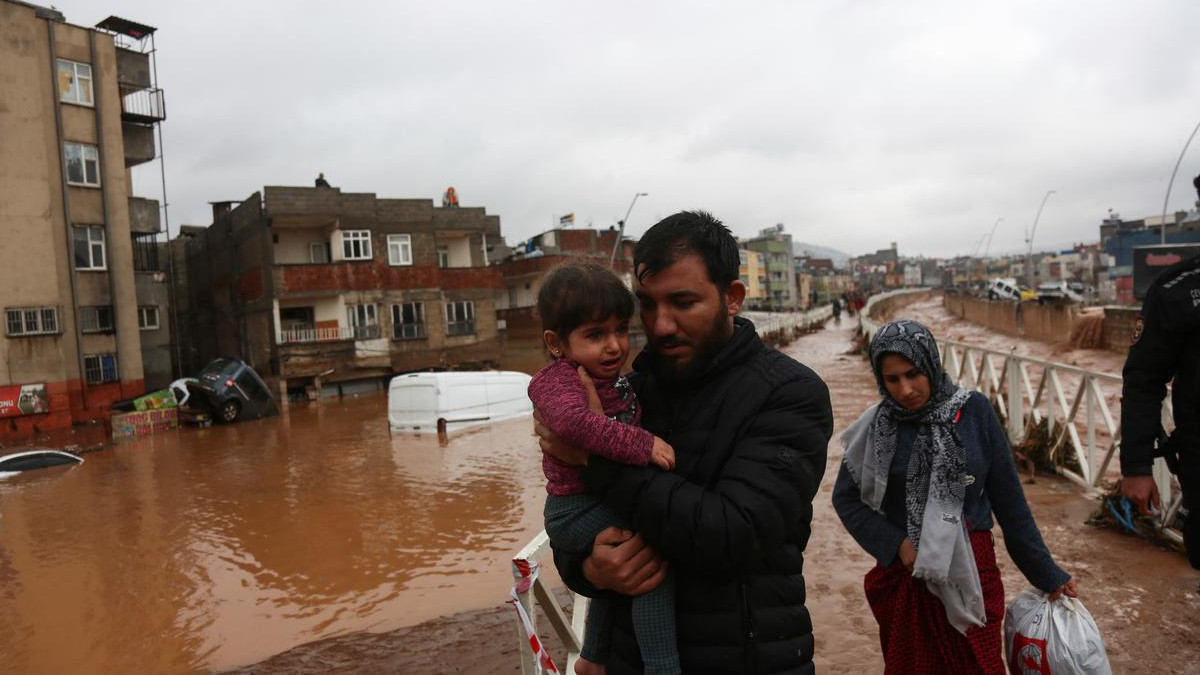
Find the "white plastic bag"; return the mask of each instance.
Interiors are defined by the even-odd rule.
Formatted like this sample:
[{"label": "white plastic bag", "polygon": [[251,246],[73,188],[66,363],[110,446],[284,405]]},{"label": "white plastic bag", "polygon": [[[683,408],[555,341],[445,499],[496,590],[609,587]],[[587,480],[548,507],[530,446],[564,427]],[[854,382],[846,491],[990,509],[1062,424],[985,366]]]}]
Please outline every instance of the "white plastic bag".
[{"label": "white plastic bag", "polygon": [[1079,600],[1064,595],[1054,602],[1048,601],[1048,595],[1031,587],[1018,595],[1008,607],[1004,621],[1006,652],[1010,672],[1014,675],[1111,675],[1111,669],[1104,644],[1097,625],[1090,614]]}]

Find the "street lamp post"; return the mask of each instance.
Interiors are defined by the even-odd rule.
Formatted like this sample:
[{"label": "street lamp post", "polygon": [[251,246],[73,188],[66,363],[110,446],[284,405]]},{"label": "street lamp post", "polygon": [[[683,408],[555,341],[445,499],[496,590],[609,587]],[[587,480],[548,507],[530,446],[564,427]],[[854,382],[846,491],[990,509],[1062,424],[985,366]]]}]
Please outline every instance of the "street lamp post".
[{"label": "street lamp post", "polygon": [[615,259],[621,242],[623,238],[623,234],[625,226],[634,205],[639,197],[644,196],[648,196],[648,193],[638,192],[633,198],[626,213],[624,218],[619,221],[619,230],[612,251],[610,258],[610,268],[615,267]]},{"label": "street lamp post", "polygon": [[1001,217],[996,220],[988,236],[983,256],[984,272],[985,282],[990,266],[988,262],[988,256],[993,238],[998,225],[1005,218]]},{"label": "street lamp post", "polygon": [[1179,167],[1191,142],[1200,130],[1200,123],[1198,123],[1182,148],[1169,180],[1167,186],[1162,213],[1162,220],[1160,226],[1160,244],[1165,244],[1166,222],[1166,216],[1171,189]]},{"label": "street lamp post", "polygon": [[1046,193],[1040,205],[1034,220],[1032,227],[1027,236],[1026,241],[1028,245],[1027,256],[1027,269],[1026,271],[1027,285],[1032,288],[1034,287],[1033,279],[1034,275],[1032,265],[1032,250],[1033,240],[1037,225],[1045,205],[1051,195],[1056,193],[1056,190],[1051,189]]}]

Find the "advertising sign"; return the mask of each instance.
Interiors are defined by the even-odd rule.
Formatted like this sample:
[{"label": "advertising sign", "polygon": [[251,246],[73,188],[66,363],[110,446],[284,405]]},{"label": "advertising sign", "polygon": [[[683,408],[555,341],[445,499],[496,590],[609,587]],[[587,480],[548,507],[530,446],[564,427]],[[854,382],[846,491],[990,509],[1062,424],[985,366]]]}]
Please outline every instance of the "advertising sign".
[{"label": "advertising sign", "polygon": [[0,387],[0,418],[12,417],[45,413],[49,413],[50,409],[45,383]]},{"label": "advertising sign", "polygon": [[1150,286],[1163,270],[1179,262],[1200,254],[1200,244],[1168,244],[1164,245],[1139,246],[1133,248],[1133,289],[1135,298],[1142,301]]}]

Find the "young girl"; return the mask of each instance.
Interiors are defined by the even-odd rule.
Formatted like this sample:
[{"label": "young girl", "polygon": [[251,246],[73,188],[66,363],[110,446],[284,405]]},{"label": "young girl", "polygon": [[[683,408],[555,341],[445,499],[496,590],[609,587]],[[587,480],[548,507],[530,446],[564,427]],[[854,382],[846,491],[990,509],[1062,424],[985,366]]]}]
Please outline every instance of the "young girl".
[{"label": "young girl", "polygon": [[[641,412],[633,392],[620,372],[629,354],[629,321],[634,309],[630,290],[608,269],[592,262],[565,265],[550,272],[539,292],[537,306],[544,329],[543,340],[553,360],[531,379],[529,396],[546,426],[568,443],[588,452],[622,463],[644,466],[650,462],[667,471],[675,467],[675,456],[671,446],[638,426]],[[554,548],[575,552],[590,552],[596,535],[609,526],[630,527],[598,499],[586,492],[580,477],[581,469],[544,454],[543,467],[548,480],[545,513],[545,527]],[[679,673],[671,577],[653,591],[632,599],[632,618],[647,673]],[[591,601],[579,672],[602,673],[609,645],[609,603],[599,598]],[[591,378],[605,413],[591,412],[583,378]]]}]

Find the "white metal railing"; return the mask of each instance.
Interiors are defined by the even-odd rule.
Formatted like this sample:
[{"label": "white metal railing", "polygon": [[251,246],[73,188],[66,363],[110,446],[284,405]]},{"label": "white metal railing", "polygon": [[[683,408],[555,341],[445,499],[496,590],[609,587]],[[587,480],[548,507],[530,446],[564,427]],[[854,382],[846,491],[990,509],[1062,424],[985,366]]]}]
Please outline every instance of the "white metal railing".
[{"label": "white metal railing", "polygon": [[[532,578],[531,588],[515,594],[529,621],[529,627],[536,635],[538,614],[537,603],[541,605],[542,613],[566,648],[567,659],[563,673],[574,673],[574,667],[581,651],[589,598],[573,593],[570,621],[559,606],[548,586],[536,572],[551,549],[547,533],[542,531],[513,557],[514,581],[518,590],[522,588],[522,582]],[[518,619],[517,626],[522,675],[539,675],[543,672],[537,655],[533,650],[523,621]]]},{"label": "white metal railing", "polygon": [[313,342],[347,340],[355,340],[355,328],[348,326],[338,326],[334,327],[317,327],[284,329],[279,332],[278,339],[279,344],[309,343]]},{"label": "white metal railing", "polygon": [[931,288],[906,288],[886,292],[870,296],[859,314],[860,326],[860,331],[869,343],[880,327],[884,324],[871,315],[874,304],[894,297],[929,292]]},{"label": "white metal railing", "polygon": [[804,330],[809,329],[832,317],[832,308],[829,304],[821,307],[804,312],[776,312],[744,311],[739,314],[754,323],[756,329],[759,335],[765,335],[781,330],[797,328]]},{"label": "white metal railing", "polygon": [[[957,385],[978,390],[996,404],[1005,420],[1010,441],[1015,445],[1023,439],[1027,428],[1045,421],[1050,442],[1049,457],[1058,473],[1087,489],[1099,487],[1120,447],[1119,411],[1115,416],[1113,410],[1120,400],[1122,378],[1116,375],[1091,371],[1068,365],[1019,356],[1014,353],[988,349],[953,341],[942,341],[942,355],[945,371]],[[1182,540],[1174,522],[1183,500],[1164,461],[1160,458],[1155,461],[1154,476],[1165,508],[1156,518],[1156,523],[1166,537],[1179,544]],[[1173,427],[1173,414],[1169,395],[1162,407],[1162,423],[1167,430]]]}]

